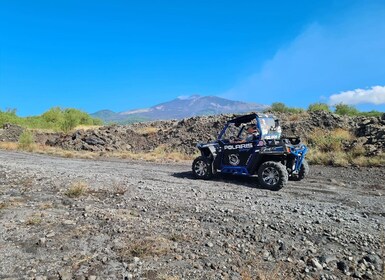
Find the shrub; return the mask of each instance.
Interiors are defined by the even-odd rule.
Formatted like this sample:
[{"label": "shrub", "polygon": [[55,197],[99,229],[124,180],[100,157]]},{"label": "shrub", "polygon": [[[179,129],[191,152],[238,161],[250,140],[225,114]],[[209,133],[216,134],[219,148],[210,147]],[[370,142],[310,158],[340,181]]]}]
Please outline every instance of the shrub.
[{"label": "shrub", "polygon": [[16,109],[8,109],[5,111],[4,112],[0,110],[0,126],[2,126],[7,123],[19,124],[20,123],[16,114]]},{"label": "shrub", "polygon": [[272,103],[270,110],[274,112],[283,112],[281,113],[287,112],[287,107],[284,103],[278,102],[274,102],[276,103]]},{"label": "shrub", "polygon": [[360,115],[368,117],[380,117],[385,113],[374,110],[371,110],[373,111],[365,112],[361,112]]},{"label": "shrub", "polygon": [[73,198],[75,198],[85,194],[88,190],[88,185],[84,182],[75,182],[71,184],[71,185],[67,190],[65,193],[66,196]]},{"label": "shrub", "polygon": [[42,219],[41,218],[38,214],[35,214],[31,216],[27,219],[26,224],[29,225],[38,225],[42,223]]},{"label": "shrub", "polygon": [[18,148],[22,150],[32,151],[33,150],[34,140],[34,136],[31,131],[27,130],[23,130],[25,131],[20,135],[18,143]]},{"label": "shrub", "polygon": [[6,123],[10,123],[22,126],[22,127],[34,129],[44,129],[61,130],[67,132],[74,128],[75,126],[80,125],[90,126],[91,125],[102,125],[103,123],[101,120],[93,118],[85,112],[75,109],[71,108],[67,109],[62,109],[59,107],[54,107],[39,116],[25,117],[17,117],[15,109],[4,111],[0,111],[0,127]]},{"label": "shrub", "polygon": [[335,106],[335,113],[339,115],[354,116],[356,116],[360,114],[360,112],[353,106],[352,106],[345,104],[340,103]]},{"label": "shrub", "polygon": [[316,129],[308,136],[307,140],[310,147],[316,148],[322,152],[331,152],[342,151],[344,142],[352,140],[352,136],[350,132],[342,129],[336,129],[331,131],[327,131],[320,129]]},{"label": "shrub", "polygon": [[61,107],[53,107],[41,115],[42,119],[48,123],[55,124],[61,123],[63,120],[64,116],[63,115],[63,111],[59,108]]},{"label": "shrub", "polygon": [[320,111],[331,112],[331,111],[328,105],[325,103],[317,102],[319,103],[314,103],[309,105],[308,110],[309,112]]},{"label": "shrub", "polygon": [[287,107],[284,103],[280,102],[274,102],[276,103],[272,103],[270,110],[270,111],[280,113],[293,113],[295,114],[304,112],[304,110],[300,108],[291,107]]}]

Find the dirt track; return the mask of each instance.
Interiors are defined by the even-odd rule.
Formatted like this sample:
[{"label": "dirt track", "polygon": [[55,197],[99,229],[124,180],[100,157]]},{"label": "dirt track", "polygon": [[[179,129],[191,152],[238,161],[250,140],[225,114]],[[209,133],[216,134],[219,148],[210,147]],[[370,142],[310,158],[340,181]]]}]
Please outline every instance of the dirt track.
[{"label": "dirt track", "polygon": [[[255,178],[242,178],[222,175],[211,181],[192,180],[189,164],[159,164],[106,159],[102,160],[66,159],[33,154],[0,151],[0,279],[153,279],[257,279],[266,276],[271,279],[349,279],[354,277],[368,279],[384,279],[385,174],[383,168],[337,168],[312,166],[310,176],[303,182],[290,182],[289,186],[278,192],[260,189]],[[89,191],[77,198],[70,198],[65,193],[70,186],[81,182],[86,183]]]}]

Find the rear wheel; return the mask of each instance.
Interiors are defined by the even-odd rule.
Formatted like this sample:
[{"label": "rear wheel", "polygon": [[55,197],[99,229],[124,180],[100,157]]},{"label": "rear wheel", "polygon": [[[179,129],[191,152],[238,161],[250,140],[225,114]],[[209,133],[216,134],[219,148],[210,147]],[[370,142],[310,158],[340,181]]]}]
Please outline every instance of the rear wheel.
[{"label": "rear wheel", "polygon": [[309,165],[305,159],[303,159],[302,164],[299,171],[298,175],[292,175],[290,178],[290,180],[297,181],[299,181],[305,178],[308,174],[310,170],[310,169]]},{"label": "rear wheel", "polygon": [[205,157],[201,156],[200,156],[194,160],[192,166],[192,170],[194,177],[199,179],[203,179],[207,180],[212,178],[213,174],[212,175],[212,170],[211,161]]},{"label": "rear wheel", "polygon": [[277,191],[279,190],[287,184],[288,180],[288,173],[285,167],[285,166],[278,162],[270,161],[266,161],[268,162],[265,162],[259,167],[258,172],[258,178],[259,182],[262,187],[267,188],[271,190]]}]

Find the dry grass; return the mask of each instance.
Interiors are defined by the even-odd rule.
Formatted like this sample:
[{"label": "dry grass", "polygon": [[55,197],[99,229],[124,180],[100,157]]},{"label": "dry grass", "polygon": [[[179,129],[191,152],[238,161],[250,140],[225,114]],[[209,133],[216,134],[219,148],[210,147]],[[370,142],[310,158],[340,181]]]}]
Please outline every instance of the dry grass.
[{"label": "dry grass", "polygon": [[[188,155],[180,152],[174,151],[169,151],[165,145],[161,145],[152,151],[146,152],[132,152],[128,151],[122,152],[103,152],[99,153],[83,151],[71,151],[49,146],[38,144],[34,144],[34,147],[32,151],[39,154],[43,154],[67,158],[71,158],[94,159],[100,157],[112,157],[124,159],[140,160],[152,162],[180,162],[193,160],[194,158],[198,156],[198,152],[193,155]],[[9,142],[0,142],[0,149],[9,150],[19,150],[17,143]]]},{"label": "dry grass", "polygon": [[7,208],[8,207],[8,203],[4,202],[0,202],[0,210],[3,209]]},{"label": "dry grass", "polygon": [[141,160],[153,162],[180,162],[193,160],[198,155],[196,154],[192,155],[188,155],[180,152],[174,151],[169,151],[165,145],[161,145],[152,151],[146,152],[137,152],[139,153],[131,152],[116,152],[112,153],[112,156],[125,159]]},{"label": "dry grass", "polygon": [[333,152],[328,152],[326,153],[321,151],[316,148],[311,148],[306,156],[307,160],[312,164],[327,165],[337,166],[341,166],[345,167],[350,166],[372,167],[376,166],[378,167],[385,166],[385,154],[375,156],[357,155],[353,155],[352,153],[348,152],[337,151]]},{"label": "dry grass", "polygon": [[7,150],[17,150],[18,148],[18,144],[15,142],[0,142],[0,149]]},{"label": "dry grass", "polygon": [[265,266],[262,261],[253,260],[248,262],[240,269],[240,273],[242,280],[279,280],[277,279],[287,280],[294,279],[294,277],[291,273],[292,268],[290,264],[282,262],[278,262],[273,268]]},{"label": "dry grass", "polygon": [[31,152],[34,151],[35,147],[35,143],[34,136],[33,132],[28,130],[24,130],[22,134],[20,136],[18,142],[18,149]]},{"label": "dry grass", "polygon": [[330,152],[343,151],[344,144],[345,142],[353,140],[354,137],[349,131],[341,129],[337,129],[330,131],[325,130],[317,128],[307,137],[307,143],[312,147],[316,148],[320,151],[325,153]]},{"label": "dry grass", "polygon": [[54,204],[52,202],[49,202],[45,203],[40,203],[38,207],[39,207],[39,209],[43,210],[50,209],[54,208]]},{"label": "dry grass", "polygon": [[65,150],[60,148],[54,147],[38,144],[37,146],[36,144],[35,152],[40,154],[44,154],[62,157],[67,158],[75,158],[92,159],[97,157],[97,154],[91,152],[81,151],[73,151]]},{"label": "dry grass", "polygon": [[[97,157],[99,156],[95,153],[84,151],[72,151],[66,150],[59,148],[48,146],[40,144],[34,144],[32,150],[31,148],[30,152],[34,152],[39,154],[43,154],[57,156],[67,158],[75,158],[92,159]],[[0,142],[0,149],[6,150],[10,150],[15,151],[20,150],[18,143],[14,142]]]},{"label": "dry grass", "polygon": [[87,184],[85,182],[79,181],[71,184],[64,194],[69,197],[74,198],[80,197],[81,196],[87,193],[89,188]]},{"label": "dry grass", "polygon": [[157,275],[157,279],[162,280],[179,280],[182,279],[178,276],[172,275],[171,276],[165,273],[160,273],[162,274]]},{"label": "dry grass", "polygon": [[41,224],[42,222],[41,214],[35,214],[31,215],[26,221],[26,224],[32,226]]},{"label": "dry grass", "polygon": [[135,257],[143,258],[150,257],[165,255],[170,251],[171,241],[164,238],[160,237],[147,237],[142,239],[138,238],[126,241],[126,246],[118,252],[119,255],[123,260],[128,261]]},{"label": "dry grass", "polygon": [[[363,143],[357,141],[357,140],[349,131],[341,129],[337,129],[330,131],[320,129],[316,129],[305,140],[309,146],[309,152],[306,157],[310,163],[323,165],[344,166],[351,166],[349,165],[358,166],[385,166],[385,155],[381,154],[376,156],[367,156]],[[356,142],[356,144],[347,150],[345,144]]]},{"label": "dry grass", "polygon": [[293,114],[289,114],[287,117],[287,121],[294,122],[302,121],[304,119],[308,118],[309,115],[308,112],[305,111],[303,112]]},{"label": "dry grass", "polygon": [[85,131],[89,130],[93,130],[98,129],[102,127],[101,125],[80,125],[76,126],[73,130],[75,131],[78,130],[85,130]]}]

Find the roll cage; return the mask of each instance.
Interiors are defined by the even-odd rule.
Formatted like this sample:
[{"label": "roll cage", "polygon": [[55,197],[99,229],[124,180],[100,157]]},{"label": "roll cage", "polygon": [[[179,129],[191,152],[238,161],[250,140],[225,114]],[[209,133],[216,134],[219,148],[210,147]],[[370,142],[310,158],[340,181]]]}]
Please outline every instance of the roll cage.
[{"label": "roll cage", "polygon": [[228,121],[227,122],[222,130],[218,136],[218,140],[221,141],[226,140],[223,138],[228,128],[234,126],[240,129],[239,130],[236,136],[238,138],[241,136],[245,129],[245,124],[255,124],[259,132],[257,137],[255,141],[263,140],[276,139],[280,139],[281,133],[281,128],[278,120],[273,115],[252,113],[254,114],[245,115],[235,118]]}]

